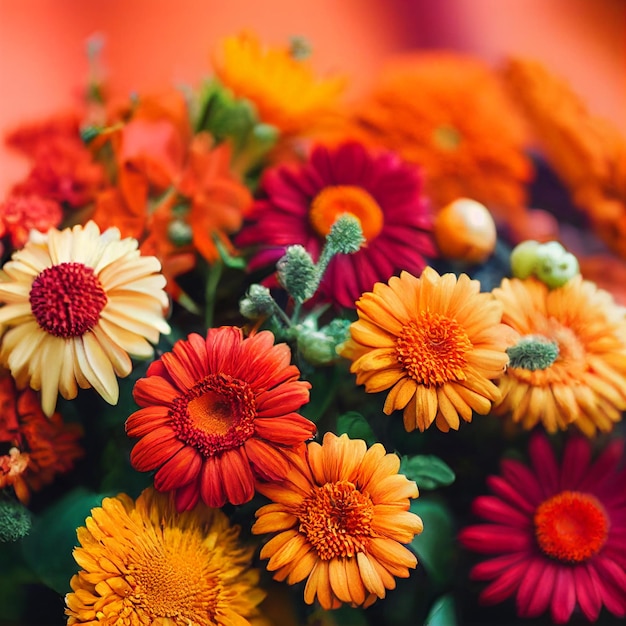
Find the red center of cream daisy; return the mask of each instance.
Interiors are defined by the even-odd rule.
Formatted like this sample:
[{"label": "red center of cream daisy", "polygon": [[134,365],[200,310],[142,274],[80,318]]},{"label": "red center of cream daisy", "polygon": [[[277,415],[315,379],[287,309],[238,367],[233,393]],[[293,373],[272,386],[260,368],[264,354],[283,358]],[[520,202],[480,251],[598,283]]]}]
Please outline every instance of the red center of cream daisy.
[{"label": "red center of cream daisy", "polygon": [[539,546],[545,554],[560,561],[575,563],[583,562],[595,555],[602,547],[608,538],[609,522],[605,509],[596,498],[588,494],[570,491],[564,491],[543,502],[537,509],[534,516],[535,532]]},{"label": "red center of cream daisy", "polygon": [[325,187],[316,195],[311,204],[309,214],[310,223],[316,232],[322,237],[326,237],[329,233],[333,224],[341,215],[348,214],[359,220],[365,241],[369,241],[375,238],[382,230],[384,223],[383,211],[371,194],[361,187],[345,185]]},{"label": "red center of cream daisy", "polygon": [[327,483],[320,487],[316,487],[312,495],[305,499],[300,508],[298,515],[300,522],[299,530],[303,533],[316,550],[320,559],[329,560],[336,556],[351,557],[358,552],[363,552],[371,535],[371,524],[374,513],[374,506],[369,495],[361,492],[349,481],[340,481],[332,483]]},{"label": "red center of cream daisy", "polygon": [[206,457],[217,455],[226,450],[238,447],[253,435],[256,412],[255,394],[249,384],[225,374],[211,374],[198,383],[184,395],[176,399],[170,413],[171,424],[180,440],[196,448]]},{"label": "red center of cream daisy", "polygon": [[107,296],[93,269],[81,263],[71,262],[53,266],[42,271],[33,282],[29,296],[32,313],[40,327],[45,331],[57,337],[67,338],[82,336],[97,324],[102,310],[107,302]]},{"label": "red center of cream daisy", "polygon": [[414,320],[405,325],[396,341],[396,352],[398,360],[412,378],[420,384],[429,385],[439,385],[451,380],[465,380],[466,353],[472,349],[472,344],[465,331],[456,321],[445,316],[428,311],[424,311]]}]

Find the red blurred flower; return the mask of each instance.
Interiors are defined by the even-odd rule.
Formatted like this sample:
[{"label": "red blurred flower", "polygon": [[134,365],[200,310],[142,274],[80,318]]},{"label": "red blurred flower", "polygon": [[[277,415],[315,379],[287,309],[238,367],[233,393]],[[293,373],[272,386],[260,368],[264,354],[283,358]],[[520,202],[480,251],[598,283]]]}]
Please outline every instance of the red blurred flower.
[{"label": "red blurred flower", "polygon": [[249,265],[252,270],[275,264],[288,246],[300,243],[317,260],[332,225],[339,216],[348,213],[359,219],[366,242],[356,254],[335,256],[331,261],[320,286],[320,296],[341,306],[353,308],[358,297],[379,281],[386,281],[400,268],[418,275],[426,264],[425,256],[435,256],[436,250],[432,235],[432,219],[422,192],[421,177],[414,167],[404,163],[393,153],[369,151],[358,142],[348,142],[334,148],[316,146],[305,164],[281,166],[268,170],[261,183],[261,199],[253,205],[250,224],[244,226],[236,241],[239,246],[257,246],[257,251]]},{"label": "red blurred flower", "polygon": [[18,249],[24,246],[28,239],[30,230],[34,229],[45,233],[52,227],[56,227],[61,223],[63,216],[62,208],[57,201],[37,195],[23,195],[12,193],[4,202],[0,203],[0,237],[9,236],[11,248]]},{"label": "red blurred flower", "polygon": [[489,477],[488,483],[493,495],[477,497],[473,505],[474,512],[490,523],[467,527],[460,533],[460,540],[466,547],[492,557],[472,568],[471,579],[491,582],[480,594],[482,604],[495,604],[515,595],[518,615],[525,618],[537,617],[549,608],[554,623],[568,623],[577,605],[591,622],[596,620],[603,605],[617,617],[626,616],[626,469],[618,467],[623,455],[624,441],[612,441],[596,460],[591,462],[591,444],[581,436],[573,436],[567,440],[559,466],[546,435],[538,433],[532,437],[529,448],[531,468],[516,460],[503,460],[502,475]]},{"label": "red blurred flower", "polygon": [[134,398],[141,408],[128,418],[126,428],[128,436],[140,438],[131,453],[131,463],[139,471],[156,470],[154,485],[160,491],[174,491],[178,511],[192,509],[200,499],[210,507],[221,507],[227,502],[242,505],[254,496],[255,479],[282,480],[289,474],[290,463],[287,451],[299,448],[315,434],[315,425],[295,412],[309,400],[309,383],[298,380],[300,373],[296,366],[290,364],[290,348],[285,344],[274,345],[273,334],[266,330],[244,339],[241,329],[233,327],[210,328],[205,339],[196,334],[177,342],[171,351],[149,366],[146,377],[139,380],[134,387]]}]

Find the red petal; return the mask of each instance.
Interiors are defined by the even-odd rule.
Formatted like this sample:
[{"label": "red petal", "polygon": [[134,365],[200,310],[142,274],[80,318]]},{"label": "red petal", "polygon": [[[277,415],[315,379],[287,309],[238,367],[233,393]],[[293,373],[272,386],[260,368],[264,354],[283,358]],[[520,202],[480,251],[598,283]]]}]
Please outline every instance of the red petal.
[{"label": "red petal", "polygon": [[224,489],[224,480],[222,476],[219,459],[215,457],[209,457],[205,459],[201,472],[200,489],[200,495],[204,503],[209,507],[218,508],[222,507],[226,502],[226,495]]},{"label": "red petal", "polygon": [[520,528],[529,528],[532,524],[532,518],[512,507],[496,497],[490,496],[479,496],[474,501],[472,505],[472,509],[475,514],[484,518],[489,521]]},{"label": "red petal", "polygon": [[240,448],[236,448],[227,451],[223,453],[220,460],[222,467],[224,482],[224,487],[228,501],[233,504],[238,505],[243,504],[249,501],[253,498],[255,489],[255,481],[247,458],[244,451]]},{"label": "red petal", "polygon": [[139,471],[149,471],[157,468],[179,451],[184,445],[176,436],[171,428],[165,426],[156,429],[139,440],[131,451],[130,459],[133,467]]},{"label": "red petal", "polygon": [[257,435],[262,438],[276,443],[293,446],[311,439],[316,434],[316,427],[314,423],[296,413],[292,413],[283,417],[267,418],[257,418],[255,421],[255,430]]},{"label": "red petal", "polygon": [[130,415],[127,420],[125,426],[126,432],[129,437],[141,437],[146,435],[150,432],[163,425],[167,422],[168,416],[168,408],[161,406],[148,406],[137,411]]},{"label": "red petal", "polygon": [[246,440],[244,446],[253,471],[261,480],[276,481],[283,480],[289,472],[290,464],[280,450],[264,441],[254,438]]},{"label": "red petal", "polygon": [[157,490],[164,492],[183,486],[192,481],[197,477],[202,465],[202,456],[193,448],[186,446],[180,450],[177,454],[164,463],[156,473],[154,479],[154,485]]},{"label": "red petal", "polygon": [[485,524],[471,526],[464,529],[459,533],[459,540],[468,548],[481,553],[490,554],[520,552],[528,551],[533,546],[533,542],[532,538],[529,534],[515,528],[506,527],[493,524]]},{"label": "red petal", "polygon": [[198,479],[189,483],[183,487],[176,490],[175,499],[176,511],[181,512],[193,509],[199,501],[200,493],[200,479]]},{"label": "red petal", "polygon": [[554,590],[554,595],[551,604],[551,611],[552,621],[557,624],[564,624],[568,622],[572,614],[576,604],[576,593],[572,569],[568,567],[559,567],[556,574],[556,580]]}]

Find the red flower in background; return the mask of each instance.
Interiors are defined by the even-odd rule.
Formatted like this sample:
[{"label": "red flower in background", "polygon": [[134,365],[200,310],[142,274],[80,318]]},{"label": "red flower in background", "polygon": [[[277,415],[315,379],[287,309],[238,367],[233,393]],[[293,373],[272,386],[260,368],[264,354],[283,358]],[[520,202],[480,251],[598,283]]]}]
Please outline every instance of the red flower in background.
[{"label": "red flower in background", "polygon": [[300,373],[297,367],[290,364],[291,351],[286,344],[274,345],[274,336],[267,330],[244,339],[241,329],[233,327],[210,328],[205,339],[196,333],[177,342],[171,350],[149,366],[146,377],[139,380],[134,387],[134,399],[141,408],[129,417],[126,424],[127,435],[140,438],[131,452],[131,462],[138,471],[156,471],[154,482],[156,489],[163,492],[174,491],[177,509],[181,511],[193,508],[200,498],[209,507],[222,507],[225,503],[242,504],[251,500],[255,492],[255,480],[283,480],[291,470],[288,451],[299,448],[316,433],[315,425],[296,412],[308,401],[310,384],[299,380]]},{"label": "red flower in background", "polygon": [[0,203],[0,237],[8,236],[11,247],[15,249],[23,247],[27,241],[31,228],[46,233],[50,227],[57,227],[61,223],[63,216],[62,208],[58,202],[38,195],[23,195],[12,193],[4,202]]},{"label": "red flower in background", "polygon": [[268,170],[261,183],[261,199],[254,204],[250,217],[252,223],[245,225],[235,242],[240,246],[254,246],[256,251],[249,265],[251,270],[274,265],[290,245],[301,244],[317,260],[332,225],[339,216],[348,213],[359,219],[366,242],[356,254],[335,256],[331,261],[320,286],[320,297],[344,307],[354,308],[355,302],[363,292],[371,290],[376,281],[385,281],[400,269],[419,274],[426,264],[425,256],[435,256],[436,250],[431,231],[432,219],[422,192],[420,175],[414,167],[404,163],[394,153],[369,151],[359,143],[349,142],[334,148],[316,146],[305,164],[281,166]]},{"label": "red flower in background", "polygon": [[515,595],[518,615],[525,618],[537,617],[549,608],[554,623],[567,623],[578,605],[589,621],[596,621],[603,605],[618,618],[626,616],[626,469],[619,467],[624,448],[623,440],[613,440],[595,461],[591,461],[591,444],[581,436],[569,437],[559,466],[546,435],[536,434],[531,439],[529,448],[531,468],[516,460],[503,460],[502,475],[489,477],[488,483],[493,495],[477,497],[473,505],[474,512],[489,522],[465,528],[460,535],[460,542],[470,549],[491,556],[471,570],[471,579],[491,582],[479,595],[482,604],[497,604]]}]

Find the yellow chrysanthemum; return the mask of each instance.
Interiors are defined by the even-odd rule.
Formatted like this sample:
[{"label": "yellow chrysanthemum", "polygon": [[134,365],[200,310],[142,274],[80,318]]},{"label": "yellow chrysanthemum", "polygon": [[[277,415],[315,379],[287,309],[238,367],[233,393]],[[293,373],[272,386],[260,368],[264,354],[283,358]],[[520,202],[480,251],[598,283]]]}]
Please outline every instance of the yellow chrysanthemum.
[{"label": "yellow chrysanthemum", "polygon": [[422,432],[434,422],[440,430],[459,429],[460,419],[471,422],[473,410],[482,415],[489,413],[493,402],[499,399],[499,390],[492,380],[501,376],[508,361],[506,349],[514,340],[513,330],[501,323],[502,305],[487,293],[479,293],[480,283],[463,274],[458,277],[453,274],[440,275],[428,266],[419,279],[404,271],[400,277],[392,277],[388,284],[376,283],[372,293],[365,293],[356,304],[359,319],[350,326],[351,338],[341,349],[342,354],[353,361],[351,368],[358,384],[364,384],[366,392],[375,393],[389,389],[384,408],[385,414],[404,409],[404,424],[407,432],[419,428]]},{"label": "yellow chrysanthemum", "polygon": [[244,33],[226,38],[214,60],[215,71],[222,83],[232,90],[236,96],[250,100],[256,106],[261,122],[273,125],[286,134],[296,134],[317,127],[325,116],[331,112],[344,85],[344,79],[336,77],[323,80],[317,80],[309,63],[303,59],[298,59],[288,47],[264,48],[256,36],[250,33]]},{"label": "yellow chrysanthemum", "polygon": [[249,569],[254,550],[238,542],[239,528],[230,525],[228,519],[220,510],[202,506],[184,513],[177,513],[171,499],[148,488],[134,501],[125,494],[103,500],[102,507],[93,509],[84,526],[77,529],[80,546],[74,550],[74,557],[82,570],[71,579],[72,592],[66,595],[68,625],[83,624],[110,626],[218,626],[245,626],[256,622],[259,615],[257,607],[266,594],[257,587],[259,575],[257,570]]},{"label": "yellow chrysanthemum", "polygon": [[[493,294],[504,306],[503,321],[520,333],[522,339],[511,356],[511,364],[499,382],[502,396],[493,409],[496,414],[509,414],[526,429],[531,429],[540,421],[550,433],[563,430],[573,421],[587,436],[593,436],[597,430],[608,433],[621,418],[626,406],[626,317],[622,308],[615,304],[610,294],[578,276],[559,288],[550,290],[545,284],[535,279],[504,279],[500,287],[493,290]],[[538,343],[553,345],[555,349],[552,359],[540,361],[523,346],[525,341],[536,355]]]},{"label": "yellow chrysanthemum", "polygon": [[93,221],[63,230],[50,229],[46,236],[33,230],[29,242],[4,265],[5,282],[0,282],[0,324],[9,327],[0,345],[0,362],[8,367],[20,388],[29,386],[42,392],[42,408],[49,417],[54,411],[59,391],[65,399],[74,399],[79,388],[93,387],[108,403],[116,404],[119,390],[116,376],[125,377],[133,370],[130,355],[147,359],[154,354],[149,342],[156,343],[160,333],[169,333],[170,329],[162,315],[168,303],[164,290],[165,278],[159,273],[160,263],[155,257],[139,255],[137,240],[121,239],[118,229],[112,228],[102,233]]}]

